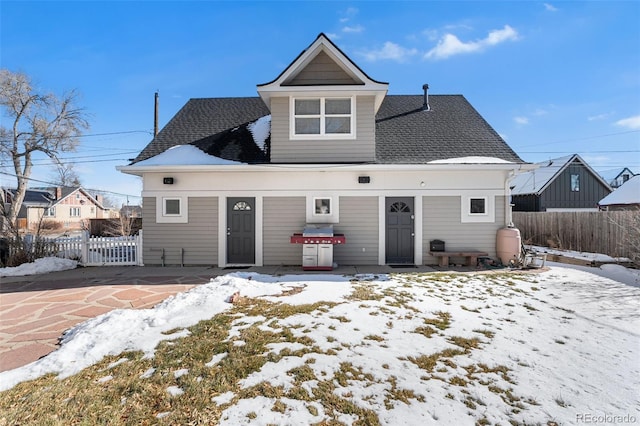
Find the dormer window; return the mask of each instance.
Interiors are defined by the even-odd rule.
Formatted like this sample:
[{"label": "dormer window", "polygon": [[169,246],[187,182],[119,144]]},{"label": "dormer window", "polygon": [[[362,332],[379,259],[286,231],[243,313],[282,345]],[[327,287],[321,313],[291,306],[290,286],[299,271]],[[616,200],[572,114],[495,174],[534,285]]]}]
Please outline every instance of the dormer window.
[{"label": "dormer window", "polygon": [[353,97],[339,98],[322,97],[306,98],[291,98],[291,139],[316,139],[320,138],[335,139],[350,139],[355,138],[355,110]]}]

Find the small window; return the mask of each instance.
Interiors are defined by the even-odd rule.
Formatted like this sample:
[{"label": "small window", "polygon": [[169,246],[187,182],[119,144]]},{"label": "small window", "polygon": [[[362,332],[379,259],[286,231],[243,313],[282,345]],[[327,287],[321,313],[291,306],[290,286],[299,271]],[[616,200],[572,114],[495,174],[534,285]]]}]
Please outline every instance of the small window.
[{"label": "small window", "polygon": [[579,192],[580,190],[580,175],[576,174],[572,174],[571,177],[571,191],[574,192]]},{"label": "small window", "polygon": [[157,197],[155,205],[155,219],[156,223],[188,223],[189,214],[188,209],[188,197],[179,196],[172,194],[168,194],[165,196],[161,196]]},{"label": "small window", "polygon": [[44,212],[44,216],[47,217],[55,217],[55,207],[49,207],[51,208],[46,208]]},{"label": "small window", "polygon": [[331,199],[329,198],[314,198],[314,214],[317,215],[331,215]]},{"label": "small window", "polygon": [[486,204],[487,202],[486,198],[470,198],[469,213],[473,215],[482,215],[487,214],[487,208]]},{"label": "small window", "polygon": [[164,209],[163,214],[166,216],[177,216],[181,214],[181,206],[180,199],[164,198]]},{"label": "small window", "polygon": [[81,211],[80,207],[71,207],[70,210],[70,217],[80,217],[81,213]]}]

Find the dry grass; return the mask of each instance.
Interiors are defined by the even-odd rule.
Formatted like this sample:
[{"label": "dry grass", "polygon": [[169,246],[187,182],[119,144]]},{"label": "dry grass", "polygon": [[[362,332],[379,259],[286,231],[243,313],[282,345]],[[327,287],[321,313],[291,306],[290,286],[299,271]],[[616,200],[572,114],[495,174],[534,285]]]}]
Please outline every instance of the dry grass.
[{"label": "dry grass", "polygon": [[[389,410],[400,403],[410,405],[412,400],[423,402],[427,396],[399,387],[396,377],[377,378],[359,366],[346,362],[337,365],[331,377],[321,376],[312,366],[317,358],[335,354],[350,347],[333,336],[325,337],[327,343],[338,342],[330,349],[324,349],[314,340],[312,331],[317,327],[295,323],[292,317],[309,314],[327,320],[327,329],[333,331],[336,325],[351,323],[346,315],[331,315],[331,311],[338,303],[321,302],[302,305],[292,305],[259,299],[241,298],[230,310],[190,327],[187,337],[160,343],[153,358],[144,358],[141,352],[132,352],[110,357],[74,376],[61,380],[51,375],[20,384],[1,395],[0,402],[0,426],[26,424],[42,425],[201,424],[218,424],[224,411],[241,400],[260,396],[274,399],[270,411],[284,414],[289,408],[286,401],[299,400],[311,415],[318,416],[321,409],[326,419],[319,424],[336,425],[344,415],[355,417],[354,425],[376,425],[380,423],[376,412],[362,407],[345,389],[355,383],[367,388],[374,385],[382,388],[380,403]],[[467,389],[484,388],[497,395],[514,410],[521,409],[523,403],[504,382],[513,384],[508,367],[469,363],[467,355],[485,345],[490,345],[495,333],[486,329],[472,330],[481,336],[446,336],[454,320],[450,312],[419,313],[411,304],[416,296],[400,286],[392,290],[377,288],[374,283],[355,283],[349,301],[361,301],[360,309],[370,309],[373,301],[384,303],[379,309],[394,320],[382,322],[381,335],[368,333],[362,338],[368,342],[384,342],[394,328],[394,323],[421,313],[424,324],[412,331],[428,338],[438,335],[448,343],[448,347],[435,353],[399,358],[414,364],[425,372],[422,380],[440,380],[452,389],[446,400],[456,400],[470,410],[479,410],[484,405],[478,397],[468,395]],[[244,388],[240,383],[269,363],[277,363],[287,356],[305,360],[286,372],[292,387],[275,386],[265,381]],[[399,281],[432,290],[442,297],[451,291],[450,280],[465,281],[458,276],[445,274],[413,275],[393,277]],[[499,287],[514,288],[508,276],[489,278]],[[219,405],[211,399],[230,392],[234,395],[229,401]],[[273,350],[270,344],[296,344],[293,348]],[[176,397],[167,391],[175,386],[185,393]],[[214,366],[209,363],[217,355],[225,355]],[[247,419],[257,419],[260,413],[248,412]],[[175,374],[185,368],[189,374]],[[265,318],[254,322],[247,318]],[[387,371],[391,368],[389,364],[382,364]]]}]

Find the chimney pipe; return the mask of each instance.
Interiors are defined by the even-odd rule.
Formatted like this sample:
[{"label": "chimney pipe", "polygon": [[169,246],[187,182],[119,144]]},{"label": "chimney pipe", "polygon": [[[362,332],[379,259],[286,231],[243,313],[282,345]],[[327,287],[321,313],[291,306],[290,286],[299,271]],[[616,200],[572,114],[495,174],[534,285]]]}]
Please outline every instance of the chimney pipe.
[{"label": "chimney pipe", "polygon": [[424,84],[422,87],[424,92],[424,98],[422,110],[425,111],[430,111],[431,109],[428,100],[428,92],[429,86],[428,84]]},{"label": "chimney pipe", "polygon": [[159,102],[159,95],[158,91],[155,92],[154,113],[154,137],[156,137],[158,133],[158,122]]}]

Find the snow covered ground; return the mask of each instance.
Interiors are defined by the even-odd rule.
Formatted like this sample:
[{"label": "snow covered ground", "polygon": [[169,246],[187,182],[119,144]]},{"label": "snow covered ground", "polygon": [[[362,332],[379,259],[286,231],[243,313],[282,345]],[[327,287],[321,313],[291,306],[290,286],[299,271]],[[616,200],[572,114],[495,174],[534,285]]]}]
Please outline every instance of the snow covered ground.
[{"label": "snow covered ground", "polygon": [[[139,349],[151,357],[159,341],[188,335],[186,327],[233,307],[227,300],[233,293],[296,305],[320,301],[335,302],[335,306],[277,320],[257,316],[239,318],[227,338],[240,346],[239,331],[253,324],[290,329],[294,335],[310,337],[321,352],[283,358],[246,377],[240,384],[242,389],[266,382],[274,386],[293,387],[295,368],[310,367],[314,377],[301,384],[311,392],[321,380],[336,380],[336,393],[364,408],[376,411],[382,424],[426,425],[433,424],[472,424],[481,420],[492,424],[557,422],[561,424],[592,423],[631,423],[640,421],[640,289],[579,270],[553,265],[548,271],[525,274],[484,273],[472,274],[401,274],[348,277],[333,275],[291,275],[278,277],[245,272],[227,274],[145,310],[115,310],[81,324],[66,333],[58,350],[25,367],[0,373],[0,390],[7,390],[19,382],[53,372],[63,379],[108,356]],[[313,424],[327,419],[322,406],[286,398],[279,401],[281,410],[273,410],[275,400],[264,397],[240,399],[235,393],[217,395],[211,402],[224,409],[221,424]],[[351,366],[350,379],[337,385],[337,371],[345,363]],[[269,347],[274,354],[286,349],[295,351],[298,344],[284,343]],[[215,368],[225,354],[213,354],[208,366]],[[180,399],[183,390],[173,385],[166,391]],[[357,418],[346,413],[339,420],[349,425]],[[302,292],[282,295],[291,288],[300,288]],[[353,298],[362,289],[368,296]],[[190,372],[178,369],[174,374],[184,375]],[[150,370],[140,381],[155,374]],[[179,329],[169,336],[162,332]]]}]

